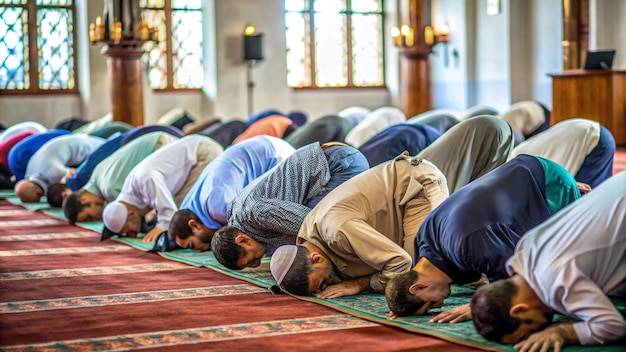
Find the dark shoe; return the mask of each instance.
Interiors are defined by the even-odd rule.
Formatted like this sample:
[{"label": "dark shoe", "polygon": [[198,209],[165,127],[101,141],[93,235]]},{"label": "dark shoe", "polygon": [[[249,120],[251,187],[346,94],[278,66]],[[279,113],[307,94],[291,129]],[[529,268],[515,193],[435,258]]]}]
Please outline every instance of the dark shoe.
[{"label": "dark shoe", "polygon": [[109,229],[105,226],[102,231],[100,237],[100,241],[104,241],[114,236],[120,235],[116,233],[115,233]]},{"label": "dark shoe", "polygon": [[158,237],[152,250],[153,251],[158,252],[162,252],[171,251],[177,249],[182,249],[182,247],[178,246],[175,241],[170,239],[168,235],[168,231],[163,231]]}]

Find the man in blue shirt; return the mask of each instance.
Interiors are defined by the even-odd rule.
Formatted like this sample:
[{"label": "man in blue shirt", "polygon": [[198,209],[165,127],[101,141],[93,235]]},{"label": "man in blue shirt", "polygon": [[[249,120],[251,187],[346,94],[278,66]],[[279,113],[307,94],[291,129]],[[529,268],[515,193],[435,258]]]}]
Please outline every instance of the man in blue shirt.
[{"label": "man in blue shirt", "polygon": [[[491,172],[460,189],[428,215],[416,235],[414,263],[413,269],[392,279],[386,289],[386,296],[392,317],[425,314],[429,309],[443,307],[443,301],[450,293],[450,284],[462,285],[477,282],[484,275],[491,281],[508,277],[505,267],[506,261],[513,253],[516,244],[527,231],[546,220],[557,211],[581,196],[574,178],[564,168],[549,160],[527,155],[520,155]],[[436,315],[430,322],[458,322],[471,319],[469,304]]]},{"label": "man in blue shirt", "polygon": [[168,236],[181,247],[202,251],[210,249],[210,243],[214,233],[228,223],[228,205],[248,184],[274,167],[294,153],[295,149],[287,142],[279,138],[268,136],[257,136],[231,147],[209,164],[203,171],[180,205],[180,209],[174,215],[168,229]]},{"label": "man in blue shirt", "polygon": [[8,165],[11,172],[16,178],[17,182],[25,177],[26,170],[28,163],[35,152],[41,148],[44,144],[53,139],[60,136],[69,134],[70,132],[66,130],[54,129],[32,135],[25,138],[13,146],[8,155]]},{"label": "man in blue shirt", "polygon": [[266,254],[270,254],[281,245],[294,244],[296,236],[306,216],[317,203],[332,190],[347,180],[370,168],[369,164],[363,155],[355,148],[339,143],[328,143],[321,145],[316,142],[300,148],[280,165],[248,185],[232,202],[229,207],[229,225],[217,231],[212,238],[211,247],[217,260],[226,267],[236,270],[260,265],[260,259]]}]

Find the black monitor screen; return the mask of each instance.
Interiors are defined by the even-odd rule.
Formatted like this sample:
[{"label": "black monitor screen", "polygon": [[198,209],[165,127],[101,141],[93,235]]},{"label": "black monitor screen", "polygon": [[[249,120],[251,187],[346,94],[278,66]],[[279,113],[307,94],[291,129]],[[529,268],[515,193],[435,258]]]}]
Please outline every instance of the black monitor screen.
[{"label": "black monitor screen", "polygon": [[600,69],[604,69],[606,70],[611,69],[616,50],[604,50],[600,51],[588,51],[587,54],[584,67],[585,70]]}]

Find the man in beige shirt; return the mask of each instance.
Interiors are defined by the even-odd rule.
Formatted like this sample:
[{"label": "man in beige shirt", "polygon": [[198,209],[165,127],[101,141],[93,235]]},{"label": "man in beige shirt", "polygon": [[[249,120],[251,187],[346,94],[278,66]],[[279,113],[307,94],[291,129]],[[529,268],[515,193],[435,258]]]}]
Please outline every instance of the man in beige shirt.
[{"label": "man in beige shirt", "polygon": [[270,265],[272,273],[281,288],[293,294],[306,295],[317,292],[319,298],[334,298],[369,291],[382,292],[391,277],[411,269],[415,233],[428,214],[449,196],[445,177],[435,165],[420,158],[408,156],[406,152],[393,160],[379,165],[347,181],[327,195],[306,217],[296,240],[297,246],[290,245],[279,247],[272,256]]}]

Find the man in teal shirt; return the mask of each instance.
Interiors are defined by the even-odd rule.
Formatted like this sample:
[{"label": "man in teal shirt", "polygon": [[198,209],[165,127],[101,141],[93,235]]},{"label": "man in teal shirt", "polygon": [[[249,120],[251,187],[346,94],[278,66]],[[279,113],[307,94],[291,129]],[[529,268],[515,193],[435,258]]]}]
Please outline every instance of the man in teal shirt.
[{"label": "man in teal shirt", "polygon": [[[139,137],[123,146],[96,166],[87,184],[80,190],[66,196],[63,202],[63,211],[70,223],[81,222],[98,221],[102,219],[102,214],[105,203],[116,199],[120,192],[126,178],[133,168],[149,155],[160,148],[178,139],[174,136],[164,132],[151,132]],[[71,192],[68,188],[65,192]]]}]

